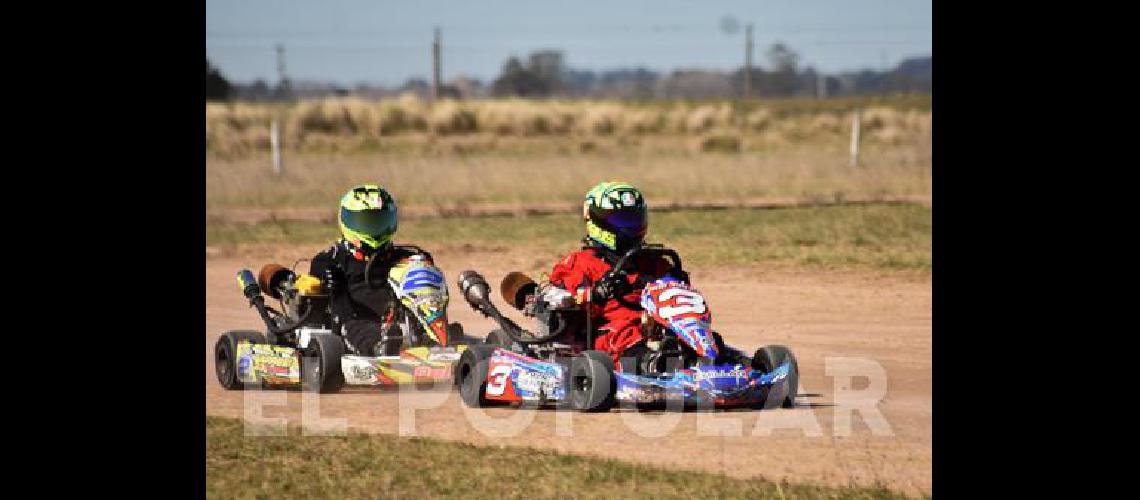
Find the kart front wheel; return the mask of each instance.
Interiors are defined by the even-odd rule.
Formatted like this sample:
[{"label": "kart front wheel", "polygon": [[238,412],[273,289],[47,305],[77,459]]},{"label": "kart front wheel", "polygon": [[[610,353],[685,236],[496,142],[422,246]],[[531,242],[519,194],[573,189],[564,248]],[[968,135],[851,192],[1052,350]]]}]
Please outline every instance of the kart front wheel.
[{"label": "kart front wheel", "polygon": [[311,392],[330,393],[337,392],[345,385],[345,381],[341,365],[341,359],[344,354],[344,344],[342,339],[336,335],[323,334],[312,336],[307,347],[303,352],[301,363],[302,390]]},{"label": "kart front wheel", "polygon": [[577,410],[587,412],[596,412],[607,411],[615,405],[616,382],[614,375],[615,368],[613,360],[609,354],[602,351],[591,350],[583,352],[580,356],[571,359],[570,370],[568,381],[567,394],[571,407]]},{"label": "kart front wheel", "polygon": [[484,407],[489,406],[490,402],[485,396],[487,374],[489,359],[497,346],[487,345],[470,345],[463,352],[458,363],[455,368],[455,382],[458,387],[462,401],[469,407]]},{"label": "kart front wheel", "polygon": [[244,383],[240,380],[237,368],[237,344],[242,341],[246,341],[256,344],[263,344],[267,342],[260,332],[252,331],[231,331],[223,334],[215,344],[215,369],[217,377],[222,387],[228,390],[244,390]]},{"label": "kart front wheel", "polygon": [[[768,373],[786,362],[791,362],[791,369],[785,383],[787,387],[786,396],[778,403],[785,408],[793,408],[798,391],[798,363],[793,353],[788,347],[780,345],[770,345],[759,348],[752,359],[752,368],[763,373]],[[777,403],[765,401],[765,407],[771,407]]]}]

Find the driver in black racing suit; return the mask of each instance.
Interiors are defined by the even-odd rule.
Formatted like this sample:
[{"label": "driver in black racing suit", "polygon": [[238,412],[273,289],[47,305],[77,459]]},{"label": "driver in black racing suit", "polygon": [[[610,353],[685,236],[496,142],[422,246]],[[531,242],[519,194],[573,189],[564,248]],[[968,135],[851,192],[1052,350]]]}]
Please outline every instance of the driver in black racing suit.
[{"label": "driver in black racing suit", "polygon": [[[353,187],[341,199],[338,220],[342,237],[327,250],[319,253],[311,259],[310,274],[323,279],[331,294],[330,305],[333,327],[346,339],[350,351],[363,356],[375,356],[395,353],[385,352],[381,344],[386,335],[393,339],[401,337],[395,316],[397,299],[387,282],[388,273],[392,266],[401,260],[418,255],[432,264],[432,256],[418,247],[394,245],[392,240],[397,228],[397,211],[395,201],[386,190],[372,183]],[[365,275],[367,264],[375,257],[371,271],[374,287],[369,285]]]}]

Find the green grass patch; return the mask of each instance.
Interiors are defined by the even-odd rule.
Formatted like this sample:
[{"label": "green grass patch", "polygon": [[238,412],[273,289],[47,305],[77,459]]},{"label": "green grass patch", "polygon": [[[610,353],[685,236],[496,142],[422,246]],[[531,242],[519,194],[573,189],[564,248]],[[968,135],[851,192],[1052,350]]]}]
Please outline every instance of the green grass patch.
[{"label": "green grass patch", "polygon": [[[932,271],[932,209],[912,204],[878,204],[801,208],[769,209],[686,210],[651,213],[648,241],[663,243],[678,250],[687,265],[732,265],[778,262],[827,267],[867,267],[887,269]],[[429,250],[436,248],[453,248],[469,245],[479,248],[529,250],[560,253],[573,250],[584,233],[581,218],[573,213],[541,216],[429,218],[401,221],[397,241],[417,244]],[[209,222],[206,227],[207,245],[225,247],[248,243],[307,244],[334,240],[338,235],[335,222],[277,220],[253,224]]]},{"label": "green grass patch", "polygon": [[711,473],[673,471],[613,460],[561,454],[549,450],[485,447],[420,438],[410,438],[354,432],[341,436],[303,436],[299,427],[291,427],[285,436],[245,436],[243,421],[236,419],[206,416],[206,478],[208,498],[332,497],[341,498],[379,497],[392,498],[457,497],[468,498],[615,498],[638,497],[669,498],[906,498],[902,495],[883,488],[830,487],[772,482],[761,479],[742,480]]}]

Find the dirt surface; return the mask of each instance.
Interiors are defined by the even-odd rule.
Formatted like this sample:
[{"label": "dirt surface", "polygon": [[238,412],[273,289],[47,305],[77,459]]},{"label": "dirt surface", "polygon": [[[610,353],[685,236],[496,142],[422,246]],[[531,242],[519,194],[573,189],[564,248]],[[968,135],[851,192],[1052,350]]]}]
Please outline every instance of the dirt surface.
[{"label": "dirt surface", "polygon": [[[862,271],[806,271],[793,268],[690,269],[695,285],[707,296],[716,326],[729,344],[750,353],[763,344],[786,344],[796,352],[801,372],[801,396],[795,409],[717,412],[634,412],[617,409],[605,414],[562,413],[550,410],[495,408],[481,412],[465,408],[454,391],[383,390],[351,387],[338,394],[313,396],[291,391],[224,391],[216,380],[212,357],[214,342],[224,330],[264,328],[238,292],[234,272],[242,266],[255,269],[272,260],[289,265],[298,257],[313,255],[319,245],[276,250],[270,255],[206,259],[205,385],[207,414],[251,418],[260,401],[262,418],[278,418],[302,424],[302,397],[319,397],[319,419],[305,417],[304,425],[316,429],[335,429],[338,424],[369,432],[412,435],[482,444],[549,448],[563,452],[610,457],[674,468],[700,469],[741,477],[763,476],[770,479],[843,485],[882,485],[912,494],[932,491],[932,282],[929,275],[880,274]],[[464,269],[480,270],[494,286],[509,270],[534,268],[534,257],[510,252],[433,252],[455,295],[454,277]],[[485,335],[493,326],[453,295],[449,318],[463,324],[468,334]],[[870,403],[882,413],[888,427],[868,425],[871,420],[853,409],[867,403],[845,395],[871,391],[885,379],[886,396]],[[841,358],[861,358],[885,371],[881,378],[864,368],[853,378],[835,375],[847,365]]]}]

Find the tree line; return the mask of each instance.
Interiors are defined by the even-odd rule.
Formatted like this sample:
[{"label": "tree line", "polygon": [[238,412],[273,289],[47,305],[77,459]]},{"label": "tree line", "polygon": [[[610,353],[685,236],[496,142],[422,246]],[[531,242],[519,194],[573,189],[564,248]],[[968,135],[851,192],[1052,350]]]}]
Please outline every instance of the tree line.
[{"label": "tree line", "polygon": [[[534,98],[564,97],[569,98],[644,99],[665,98],[736,98],[745,95],[746,70],[742,67],[731,71],[688,69],[660,72],[642,68],[629,68],[603,71],[581,70],[566,66],[562,50],[542,50],[529,53],[524,59],[512,55],[503,64],[497,77],[486,83],[472,78],[461,76],[443,84],[440,95],[459,98],[511,97]],[[751,67],[750,96],[760,98],[867,95],[904,92],[932,94],[932,55],[906,58],[894,68],[883,70],[870,69],[832,74],[824,74],[809,66],[801,66],[799,54],[783,43],[775,43],[763,53],[763,63]],[[356,95],[369,98],[386,97],[408,92],[427,98],[431,95],[431,86],[423,78],[412,78],[398,87],[388,87],[360,84],[351,88],[324,82],[283,82],[275,86],[261,80],[246,84],[229,82],[207,59],[207,99],[232,99],[257,101],[337,95]]]}]

